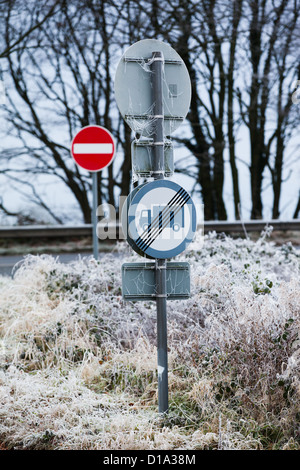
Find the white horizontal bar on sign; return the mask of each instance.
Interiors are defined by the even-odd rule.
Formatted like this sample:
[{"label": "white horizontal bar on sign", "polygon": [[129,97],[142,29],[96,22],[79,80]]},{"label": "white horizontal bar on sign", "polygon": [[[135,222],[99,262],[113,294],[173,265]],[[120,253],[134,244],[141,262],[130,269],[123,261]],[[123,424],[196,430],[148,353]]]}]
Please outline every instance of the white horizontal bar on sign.
[{"label": "white horizontal bar on sign", "polygon": [[98,144],[92,143],[88,144],[84,143],[82,144],[74,144],[74,146],[73,150],[75,154],[108,154],[113,152],[113,145],[110,143],[104,143]]}]

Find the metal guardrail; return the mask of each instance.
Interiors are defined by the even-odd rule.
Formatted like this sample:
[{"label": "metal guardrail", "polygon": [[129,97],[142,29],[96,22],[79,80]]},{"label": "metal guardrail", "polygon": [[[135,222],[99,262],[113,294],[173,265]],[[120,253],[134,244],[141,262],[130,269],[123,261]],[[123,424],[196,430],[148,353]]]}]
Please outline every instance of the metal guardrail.
[{"label": "metal guardrail", "polygon": [[64,225],[46,226],[40,226],[38,225],[34,226],[0,227],[0,238],[56,238],[61,237],[65,238],[70,237],[75,237],[92,236],[92,224],[85,224],[87,225],[73,226]]},{"label": "metal guardrail", "polygon": [[245,228],[246,232],[259,232],[265,229],[266,226],[272,226],[274,230],[279,231],[300,231],[300,219],[296,219],[292,220],[285,221],[275,220],[251,220],[246,222],[236,221],[231,222],[229,221],[210,221],[204,222],[204,229],[205,233],[212,231],[230,233],[238,232],[243,232]]},{"label": "metal guardrail", "polygon": [[[76,226],[70,225],[40,226],[22,226],[0,227],[0,238],[56,238],[79,237],[92,236],[92,224],[87,224]],[[241,233],[245,230],[248,232],[261,232],[267,225],[272,226],[275,231],[300,231],[300,219],[295,220],[286,221],[274,220],[253,220],[241,223],[240,221],[235,221],[231,222],[227,221],[205,221],[204,226],[204,233],[215,231],[218,233]],[[115,225],[111,224],[107,226],[106,224],[102,226],[108,228],[108,237],[110,233],[114,233],[115,229]],[[117,224],[117,234],[120,229],[120,224]]]}]

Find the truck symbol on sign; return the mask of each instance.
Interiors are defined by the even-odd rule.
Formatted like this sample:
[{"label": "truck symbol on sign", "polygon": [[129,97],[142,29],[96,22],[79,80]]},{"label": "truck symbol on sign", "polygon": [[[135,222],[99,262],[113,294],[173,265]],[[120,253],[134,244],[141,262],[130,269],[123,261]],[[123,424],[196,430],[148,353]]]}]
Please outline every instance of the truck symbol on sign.
[{"label": "truck symbol on sign", "polygon": [[140,225],[143,230],[147,230],[147,228],[151,226],[151,222],[158,219],[158,228],[161,228],[164,222],[164,228],[168,227],[172,228],[174,232],[178,232],[182,228],[184,228],[184,211],[182,210],[177,211],[174,214],[174,210],[168,211],[166,215],[163,216],[162,214],[164,210],[168,206],[164,205],[152,205],[152,212],[151,209],[142,210],[140,218]]}]

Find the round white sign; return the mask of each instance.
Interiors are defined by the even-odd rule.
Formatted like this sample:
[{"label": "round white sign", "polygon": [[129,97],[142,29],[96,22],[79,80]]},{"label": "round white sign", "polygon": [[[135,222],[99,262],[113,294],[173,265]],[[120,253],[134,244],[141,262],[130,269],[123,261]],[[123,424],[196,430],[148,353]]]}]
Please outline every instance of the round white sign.
[{"label": "round white sign", "polygon": [[164,112],[164,132],[166,136],[170,136],[179,126],[183,121],[190,107],[191,95],[191,84],[188,71],[183,61],[177,52],[166,43],[153,39],[145,39],[134,44],[127,49],[121,59],[118,65],[115,78],[115,97],[121,114],[132,130],[141,135],[149,137],[153,136],[153,122],[155,118],[153,111],[154,107],[154,99],[152,95],[152,74],[151,70],[152,56],[152,52],[162,52],[164,60],[163,102]]},{"label": "round white sign", "polygon": [[189,194],[179,184],[166,180],[156,180],[142,186],[130,199],[128,210],[128,238],[133,249],[140,254],[150,258],[167,259],[174,257],[184,251],[193,238],[196,230],[196,210],[193,202]]}]

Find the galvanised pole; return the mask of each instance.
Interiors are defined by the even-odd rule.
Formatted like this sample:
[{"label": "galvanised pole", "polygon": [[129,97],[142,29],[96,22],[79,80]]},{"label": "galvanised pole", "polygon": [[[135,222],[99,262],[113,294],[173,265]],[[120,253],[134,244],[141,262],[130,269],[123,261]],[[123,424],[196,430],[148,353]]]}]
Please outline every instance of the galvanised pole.
[{"label": "galvanised pole", "polygon": [[[157,311],[157,348],[158,370],[158,407],[160,413],[168,413],[168,365],[167,342],[167,301],[166,278],[166,259],[156,259],[156,285],[157,293],[156,297]],[[151,62],[152,81],[154,109],[153,143],[154,151],[154,163],[152,176],[156,179],[164,179],[164,126],[163,103],[163,76],[164,58],[162,52],[153,52]]]},{"label": "galvanised pole", "polygon": [[93,199],[92,204],[92,213],[93,235],[93,254],[95,259],[98,260],[98,245],[97,226],[97,219],[98,197],[98,193],[97,189],[98,181],[98,173],[96,172],[92,172],[92,195]]}]

